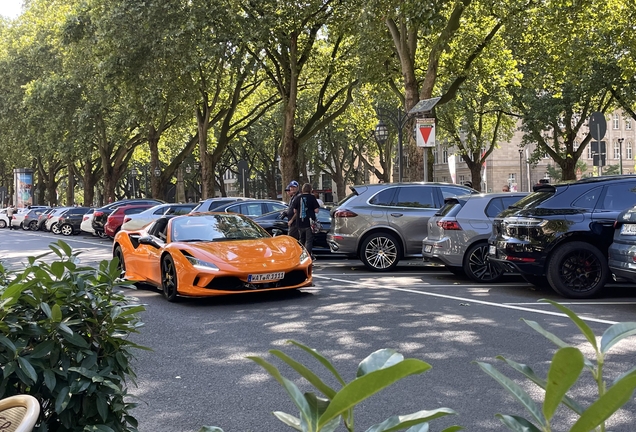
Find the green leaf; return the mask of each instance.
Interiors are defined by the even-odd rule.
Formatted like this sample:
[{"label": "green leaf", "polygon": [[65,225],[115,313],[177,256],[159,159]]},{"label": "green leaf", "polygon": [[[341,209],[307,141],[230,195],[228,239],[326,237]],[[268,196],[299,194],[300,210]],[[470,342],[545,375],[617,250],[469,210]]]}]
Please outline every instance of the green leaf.
[{"label": "green leaf", "polygon": [[53,349],[56,343],[52,340],[47,340],[37,345],[29,354],[29,358],[35,358],[35,359],[44,357],[48,355]]},{"label": "green leaf", "polygon": [[66,333],[62,333],[62,336],[69,342],[76,346],[78,346],[82,348],[87,348],[90,346],[88,342],[80,335],[76,333],[74,333],[70,335]]},{"label": "green leaf", "polygon": [[398,363],[404,360],[403,355],[392,349],[381,349],[374,352],[364,359],[359,365],[356,376],[360,377],[370,372],[388,367]]},{"label": "green leaf", "polygon": [[547,331],[540,326],[537,322],[529,320],[523,319],[521,320],[523,321],[536,331],[548,339],[560,348],[571,346],[566,343],[552,333]]},{"label": "green leaf", "polygon": [[70,257],[72,254],[72,248],[65,242],[61,240],[60,239],[57,243],[57,244],[63,250],[66,255],[66,256]]},{"label": "green leaf", "polygon": [[21,371],[30,379],[31,379],[33,383],[37,383],[37,373],[29,361],[23,357],[18,357],[17,360]]},{"label": "green leaf", "polygon": [[584,366],[583,355],[577,348],[571,347],[559,349],[553,356],[547,378],[547,384],[543,408],[543,413],[548,423],[553,416],[557,408],[561,403],[566,393],[577,380]]},{"label": "green leaf", "polygon": [[533,416],[544,429],[547,425],[545,418],[535,403],[530,397],[522,388],[500,372],[494,367],[488,363],[478,362],[477,363],[486,373],[492,377],[511,393]]},{"label": "green leaf", "polygon": [[62,388],[58,394],[56,398],[55,405],[55,411],[57,414],[61,414],[68,404],[70,400],[71,396],[68,385],[67,387]]},{"label": "green leaf", "polygon": [[7,347],[11,353],[15,355],[17,353],[17,349],[13,342],[6,337],[2,335],[0,335],[0,344],[1,344]]},{"label": "green leaf", "polygon": [[301,431],[302,431],[302,429],[300,425],[300,421],[298,418],[286,413],[278,411],[273,412],[273,413],[280,421],[296,430]]},{"label": "green leaf", "polygon": [[65,271],[65,267],[63,263],[58,261],[51,263],[51,273],[59,279],[63,276]]},{"label": "green leaf", "polygon": [[43,372],[44,378],[44,382],[47,388],[51,391],[55,390],[56,383],[56,379],[55,375],[53,371],[49,369],[44,369]]},{"label": "green leaf", "polygon": [[[456,432],[464,429],[463,427],[456,425],[446,428],[440,432]],[[414,432],[410,429],[405,432]]]},{"label": "green leaf", "polygon": [[334,430],[339,424],[340,417],[336,417],[337,422],[335,424],[324,425],[326,426],[318,429],[318,421],[321,416],[326,410],[330,403],[327,399],[318,397],[313,393],[309,392],[304,395],[308,405],[310,415],[307,422],[301,418],[301,428],[305,431],[317,431],[319,430],[327,432],[329,430]]},{"label": "green leaf", "polygon": [[330,399],[332,399],[337,392],[327,385],[315,374],[305,366],[278,350],[270,350],[269,352],[282,360],[295,370],[318,390]]},{"label": "green leaf", "polygon": [[54,304],[52,310],[51,308],[52,316],[52,321],[58,323],[62,321],[62,315],[61,308],[58,304]]},{"label": "green leaf", "polygon": [[[535,374],[535,373],[529,366],[515,362],[512,360],[507,359],[502,356],[497,356],[496,358],[505,362],[511,367],[521,373],[529,379],[540,387],[545,390],[547,386],[547,382],[543,379]],[[584,410],[584,409],[579,403],[565,395],[563,399],[563,404],[575,412],[580,415]]]},{"label": "green leaf", "polygon": [[508,427],[511,431],[516,432],[541,432],[541,430],[534,425],[522,417],[497,414],[496,417],[500,419],[503,424]]},{"label": "green leaf", "polygon": [[59,323],[58,325],[58,329],[62,332],[65,334],[70,335],[74,334],[73,333],[73,332],[70,327],[69,327],[64,323]]},{"label": "green leaf", "polygon": [[604,354],[608,352],[611,347],[626,337],[631,336],[636,334],[636,322],[625,322],[623,323],[618,323],[611,326],[603,333],[601,340],[601,352]]},{"label": "green leaf", "polygon": [[572,311],[566,307],[554,301],[547,299],[540,299],[539,301],[547,302],[551,304],[560,310],[568,316],[579,328],[588,341],[593,347],[596,352],[597,352],[598,354],[599,350],[595,335],[591,328],[580,318]]},{"label": "green leaf", "polygon": [[15,302],[23,291],[27,289],[28,285],[20,283],[10,284],[6,289],[5,288],[2,292],[0,296],[1,299],[11,299]]},{"label": "green leaf", "polygon": [[399,380],[410,375],[419,374],[428,370],[432,367],[425,362],[417,359],[406,359],[401,362],[392,366],[369,373],[352,381],[340,390],[332,400],[327,410],[321,417],[319,423],[319,427],[326,424],[339,415],[353,407],[362,401]]},{"label": "green leaf", "polygon": [[636,387],[636,374],[625,377],[610,388],[610,389],[591,405],[586,410],[572,427],[569,432],[589,432],[600,425],[620,408],[628,402],[629,402]]},{"label": "green leaf", "polygon": [[43,303],[39,304],[41,309],[49,319],[52,319],[52,311],[49,305],[48,304],[43,302]]},{"label": "green leaf", "polygon": [[400,430],[436,419],[444,416],[457,414],[456,412],[448,408],[440,408],[435,410],[425,410],[406,415],[399,416],[397,415],[389,417],[388,419],[378,424],[372,426],[365,432],[391,432]]},{"label": "green leaf", "polygon": [[329,361],[315,350],[296,341],[292,340],[288,340],[287,342],[292,344],[302,349],[311,355],[315,358],[326,368],[331,372],[340,383],[344,386],[346,383],[342,378],[338,372]]},{"label": "green leaf", "polygon": [[293,382],[290,381],[281,375],[277,368],[268,362],[261,358],[253,356],[249,356],[246,358],[250,359],[258,364],[262,367],[283,386],[300,411],[301,417],[301,421],[308,423],[310,423],[310,408],[304,396]]},{"label": "green leaf", "polygon": [[108,417],[108,412],[109,410],[107,401],[105,395],[102,393],[98,393],[96,398],[97,408],[99,414],[102,420],[102,421],[106,421]]}]

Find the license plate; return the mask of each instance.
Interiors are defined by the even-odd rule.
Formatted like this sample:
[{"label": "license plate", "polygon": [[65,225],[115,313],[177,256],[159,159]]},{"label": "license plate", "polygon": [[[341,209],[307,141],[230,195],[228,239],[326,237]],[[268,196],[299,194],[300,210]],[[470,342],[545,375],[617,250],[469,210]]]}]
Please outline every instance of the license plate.
[{"label": "license plate", "polygon": [[424,250],[425,253],[430,253],[432,250],[432,245],[425,245]]},{"label": "license plate", "polygon": [[284,272],[275,272],[277,273],[254,274],[248,275],[248,283],[276,281],[280,280],[284,278],[285,274]]},{"label": "license plate", "polygon": [[489,248],[489,255],[497,256],[496,255],[496,246],[494,245],[490,245]]},{"label": "license plate", "polygon": [[636,235],[636,224],[623,224],[621,228],[621,234],[624,235]]}]

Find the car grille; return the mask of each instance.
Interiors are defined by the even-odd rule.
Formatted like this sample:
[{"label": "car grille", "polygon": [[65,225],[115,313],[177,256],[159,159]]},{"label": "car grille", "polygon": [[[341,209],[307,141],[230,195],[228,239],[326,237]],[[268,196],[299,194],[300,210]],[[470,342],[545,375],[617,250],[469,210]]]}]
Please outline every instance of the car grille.
[{"label": "car grille", "polygon": [[247,283],[241,280],[237,277],[227,276],[216,277],[204,288],[225,291],[234,291],[257,290],[289,287],[298,285],[304,282],[308,278],[303,270],[293,270],[295,271],[288,272],[282,280],[274,282],[262,283]]}]

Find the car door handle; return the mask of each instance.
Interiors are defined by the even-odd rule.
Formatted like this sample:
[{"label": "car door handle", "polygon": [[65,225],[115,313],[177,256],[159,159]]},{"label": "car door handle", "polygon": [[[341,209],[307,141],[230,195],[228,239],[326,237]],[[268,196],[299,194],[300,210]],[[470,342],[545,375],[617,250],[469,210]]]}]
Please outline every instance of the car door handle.
[{"label": "car door handle", "polygon": [[404,215],[401,213],[391,213],[391,216],[396,217],[400,217]]}]

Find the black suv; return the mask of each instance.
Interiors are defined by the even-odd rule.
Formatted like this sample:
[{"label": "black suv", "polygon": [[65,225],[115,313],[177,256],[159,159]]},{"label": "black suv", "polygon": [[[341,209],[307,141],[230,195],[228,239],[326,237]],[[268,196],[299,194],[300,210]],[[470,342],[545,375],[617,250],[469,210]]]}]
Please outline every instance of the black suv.
[{"label": "black suv", "polygon": [[516,270],[529,282],[538,286],[551,286],[557,293],[570,298],[589,298],[599,293],[609,279],[608,248],[612,241],[615,221],[619,213],[636,203],[636,175],[591,178],[569,183],[538,186],[535,191],[498,215],[493,225],[493,233],[489,240],[489,259],[497,262],[512,270]]},{"label": "black suv", "polygon": [[164,204],[164,201],[153,199],[145,199],[130,199],[122,200],[112,203],[107,204],[107,205],[97,209],[95,209],[92,223],[92,227],[97,235],[101,238],[105,238],[104,226],[106,223],[109,215],[121,206],[141,204]]}]

